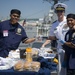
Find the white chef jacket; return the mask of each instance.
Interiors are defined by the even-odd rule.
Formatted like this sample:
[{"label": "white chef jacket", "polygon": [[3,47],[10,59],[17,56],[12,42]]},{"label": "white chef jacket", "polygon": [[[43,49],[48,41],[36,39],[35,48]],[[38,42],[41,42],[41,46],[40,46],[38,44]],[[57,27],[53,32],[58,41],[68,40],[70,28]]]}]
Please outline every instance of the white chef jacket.
[{"label": "white chef jacket", "polygon": [[64,26],[66,23],[66,17],[64,15],[64,20],[61,22],[58,21],[58,20],[52,24],[52,27],[51,27],[49,36],[56,36],[57,40],[58,38],[57,43],[58,43],[57,48],[60,49],[62,48],[61,43],[60,44],[59,40],[64,40],[65,35],[68,30],[68,28],[64,28]]}]

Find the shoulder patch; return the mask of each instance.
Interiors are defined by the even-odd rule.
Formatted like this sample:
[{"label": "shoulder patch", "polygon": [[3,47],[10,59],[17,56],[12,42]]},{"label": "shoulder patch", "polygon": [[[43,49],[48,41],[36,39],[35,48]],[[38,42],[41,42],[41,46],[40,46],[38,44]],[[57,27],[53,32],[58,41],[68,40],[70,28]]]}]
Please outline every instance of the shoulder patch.
[{"label": "shoulder patch", "polygon": [[52,23],[52,24],[56,22],[57,20]]}]

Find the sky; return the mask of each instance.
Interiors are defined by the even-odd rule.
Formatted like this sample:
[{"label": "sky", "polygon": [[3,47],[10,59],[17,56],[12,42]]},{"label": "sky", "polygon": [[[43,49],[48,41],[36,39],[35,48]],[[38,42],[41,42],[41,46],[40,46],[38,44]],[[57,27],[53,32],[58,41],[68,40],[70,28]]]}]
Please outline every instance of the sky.
[{"label": "sky", "polygon": [[[47,2],[43,2],[43,0],[0,0],[0,19],[8,18],[10,15],[11,8],[12,9],[19,9],[21,12],[21,18],[41,18],[48,14],[50,9],[52,5],[52,3]],[[66,14],[71,13],[75,13],[75,0],[71,0],[63,2],[67,5]]]}]

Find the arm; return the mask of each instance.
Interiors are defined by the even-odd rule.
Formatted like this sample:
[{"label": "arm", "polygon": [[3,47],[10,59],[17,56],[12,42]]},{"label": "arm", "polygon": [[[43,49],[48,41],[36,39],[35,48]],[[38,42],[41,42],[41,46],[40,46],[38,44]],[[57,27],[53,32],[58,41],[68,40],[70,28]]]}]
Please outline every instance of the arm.
[{"label": "arm", "polygon": [[46,40],[42,46],[43,47],[44,47],[52,41],[50,40]]},{"label": "arm", "polygon": [[33,42],[37,39],[35,38],[28,38],[28,37],[24,29],[22,27],[22,42],[26,44],[28,44]]},{"label": "arm", "polygon": [[47,39],[52,40],[56,40],[58,39],[54,36],[49,36],[49,38]]},{"label": "arm", "polygon": [[71,42],[67,42],[62,40],[58,40],[64,45],[67,45],[68,47],[75,48],[75,44]]},{"label": "arm", "polygon": [[48,39],[51,40],[56,40],[56,36],[54,32],[56,28],[56,24],[52,24],[52,27],[50,28],[49,35]]},{"label": "arm", "polygon": [[26,44],[28,44],[33,42],[37,39],[35,38],[29,38],[23,42]]},{"label": "arm", "polygon": [[64,44],[72,48],[75,48],[75,44],[74,44],[71,42],[65,42]]}]

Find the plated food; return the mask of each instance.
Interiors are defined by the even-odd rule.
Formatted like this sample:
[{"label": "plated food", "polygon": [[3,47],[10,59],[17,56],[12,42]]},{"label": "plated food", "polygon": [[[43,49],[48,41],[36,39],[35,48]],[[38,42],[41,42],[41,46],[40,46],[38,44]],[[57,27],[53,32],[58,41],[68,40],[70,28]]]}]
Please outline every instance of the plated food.
[{"label": "plated food", "polygon": [[52,49],[48,48],[41,48],[40,53],[39,51],[39,56],[41,56],[45,58],[46,59],[53,59],[54,58],[56,54],[54,53]]},{"label": "plated food", "polygon": [[34,71],[38,72],[38,71],[40,68],[40,62],[32,62],[31,65],[32,71]]},{"label": "plated food", "polygon": [[28,70],[31,71],[31,62],[26,62],[28,61],[24,62],[23,70],[24,68],[24,70]]},{"label": "plated food", "polygon": [[33,56],[37,56],[39,52],[40,51],[36,48],[32,48],[32,54]]},{"label": "plated food", "polygon": [[23,62],[22,61],[19,61],[14,65],[14,69],[19,71],[23,71]]},{"label": "plated food", "polygon": [[49,53],[53,53],[53,51],[46,51]]},{"label": "plated food", "polygon": [[33,71],[38,72],[40,68],[40,62],[34,61],[30,62],[26,61],[25,62],[23,61],[19,61],[15,64],[14,69],[14,70],[21,71]]}]

